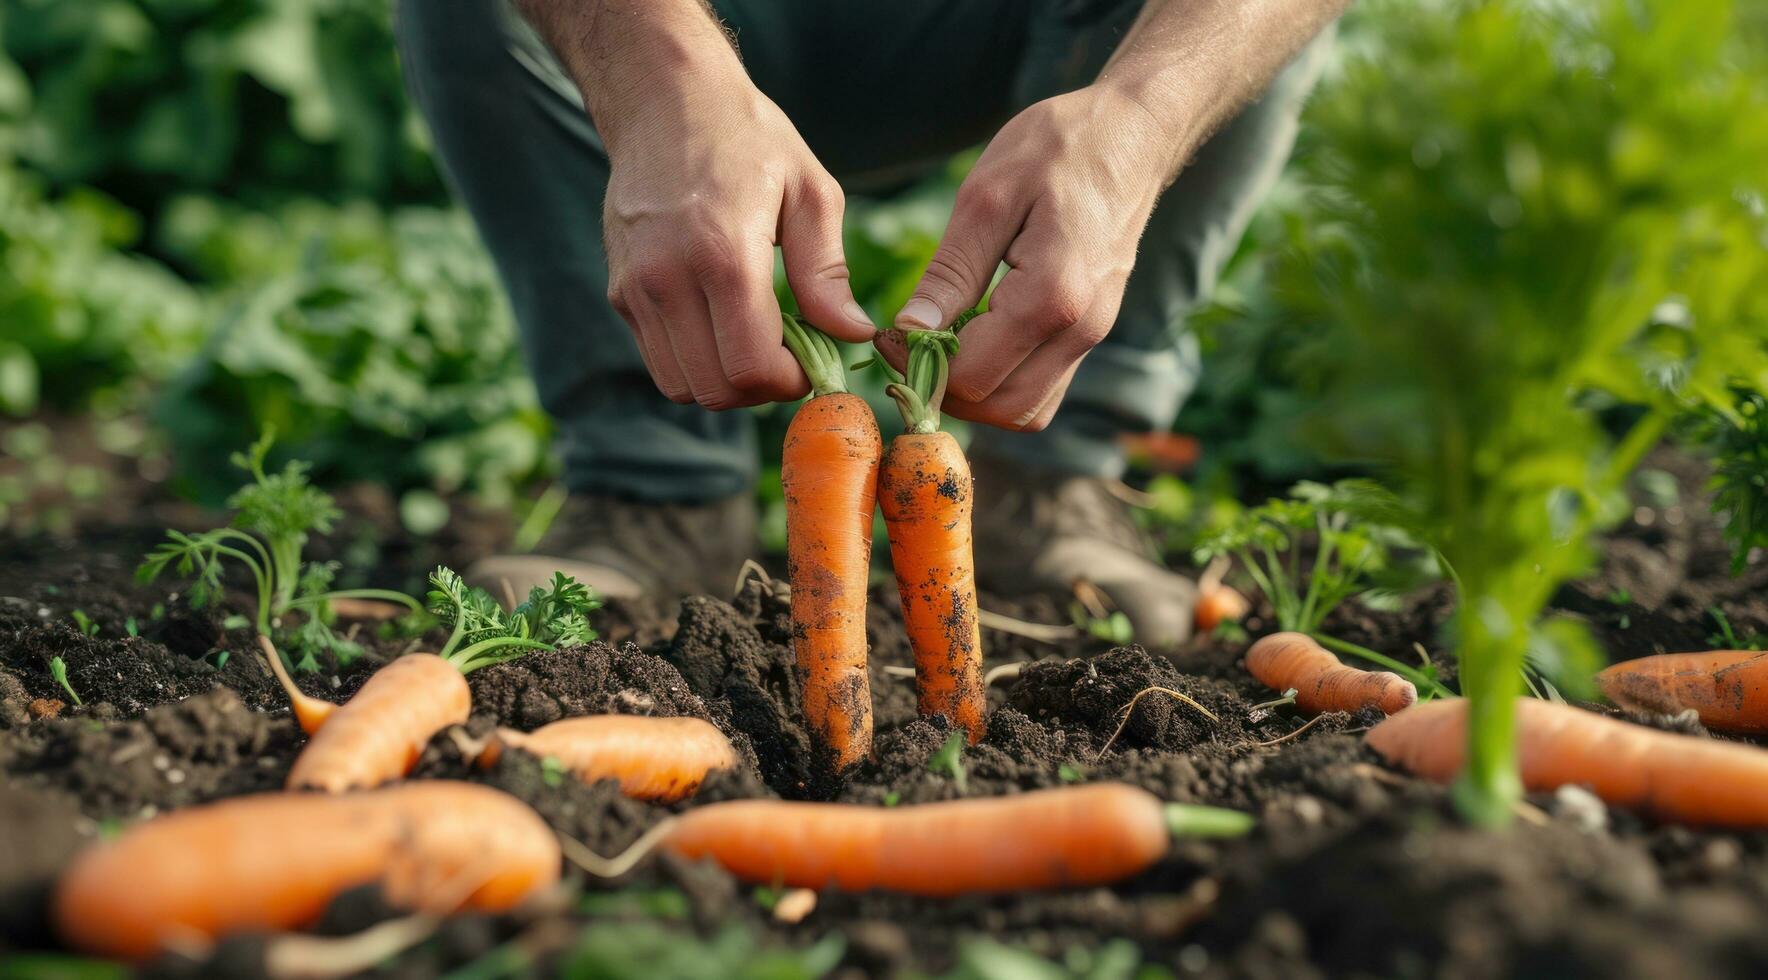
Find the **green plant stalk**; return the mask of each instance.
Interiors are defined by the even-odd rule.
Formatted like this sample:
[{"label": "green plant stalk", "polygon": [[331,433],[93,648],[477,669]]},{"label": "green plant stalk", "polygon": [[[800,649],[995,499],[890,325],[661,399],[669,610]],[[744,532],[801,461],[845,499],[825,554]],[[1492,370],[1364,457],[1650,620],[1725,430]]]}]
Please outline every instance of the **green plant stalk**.
[{"label": "green plant stalk", "polygon": [[949,358],[957,352],[959,340],[951,331],[929,330],[902,330],[903,341],[908,351],[903,379],[886,384],[886,392],[897,404],[907,431],[914,434],[927,434],[939,431],[941,420],[941,407],[949,376]]},{"label": "green plant stalk", "polygon": [[[1508,824],[1523,794],[1515,749],[1515,705],[1522,692],[1522,672],[1527,646],[1527,618],[1516,618],[1509,608],[1497,614],[1509,620],[1494,630],[1492,609],[1465,607],[1458,621],[1461,635],[1461,688],[1469,700],[1466,762],[1452,789],[1452,798],[1464,818],[1477,825],[1496,828]],[[1474,589],[1467,596],[1489,595],[1474,579]]]},{"label": "green plant stalk", "polygon": [[551,650],[555,647],[551,644],[522,637],[497,637],[475,643],[456,652],[444,656],[465,675],[481,668],[512,659],[520,654],[488,655],[495,650],[516,647],[525,650]]},{"label": "green plant stalk", "polygon": [[790,314],[782,314],[782,340],[804,371],[811,384],[813,397],[847,391],[846,370],[835,342],[825,334]]},{"label": "green plant stalk", "polygon": [[1456,694],[1438,681],[1418,669],[1373,650],[1320,632],[1316,631],[1309,634],[1324,647],[1339,653],[1360,658],[1379,665],[1412,681],[1421,691],[1428,690],[1436,697],[1452,697]]},{"label": "green plant stalk", "polygon": [[1173,838],[1231,838],[1245,836],[1257,822],[1252,815],[1235,810],[1191,804],[1168,803],[1162,808],[1168,830]]},{"label": "green plant stalk", "polygon": [[414,612],[425,612],[423,605],[409,595],[393,590],[363,588],[331,591],[297,598],[290,601],[289,609],[297,609],[312,605],[316,605],[338,599],[374,599],[398,603],[406,606]]}]

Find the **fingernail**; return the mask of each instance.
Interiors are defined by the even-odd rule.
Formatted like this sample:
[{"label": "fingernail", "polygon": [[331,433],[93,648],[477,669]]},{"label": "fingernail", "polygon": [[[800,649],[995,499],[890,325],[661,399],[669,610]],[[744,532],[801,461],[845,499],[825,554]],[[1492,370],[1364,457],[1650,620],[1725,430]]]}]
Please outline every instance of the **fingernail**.
[{"label": "fingernail", "polygon": [[855,325],[862,325],[876,332],[876,326],[860,305],[856,301],[848,300],[843,308],[843,312]]},{"label": "fingernail", "polygon": [[906,328],[921,329],[938,329],[943,321],[943,316],[940,310],[930,299],[917,297],[908,302],[897,317],[897,324]]}]

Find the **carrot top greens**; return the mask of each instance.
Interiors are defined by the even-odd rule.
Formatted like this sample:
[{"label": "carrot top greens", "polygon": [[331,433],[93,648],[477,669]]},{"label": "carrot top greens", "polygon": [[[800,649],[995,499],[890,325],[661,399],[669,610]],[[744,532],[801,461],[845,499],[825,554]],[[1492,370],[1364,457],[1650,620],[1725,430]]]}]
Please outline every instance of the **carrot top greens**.
[{"label": "carrot top greens", "polygon": [[431,590],[427,596],[427,608],[452,634],[437,654],[455,664],[464,673],[513,659],[530,650],[560,648],[586,643],[598,637],[588,620],[589,614],[603,604],[591,588],[558,571],[547,586],[533,588],[526,600],[507,613],[485,590],[467,585],[455,571],[439,566],[430,578]]},{"label": "carrot top greens", "polygon": [[190,603],[200,609],[218,603],[224,595],[224,573],[229,563],[245,569],[251,575],[257,599],[253,623],[258,633],[269,637],[289,611],[300,610],[308,613],[281,643],[301,655],[295,669],[318,670],[315,653],[329,649],[342,665],[359,657],[362,648],[331,630],[330,599],[363,598],[396,602],[420,614],[423,608],[409,596],[396,591],[375,589],[332,590],[338,564],[303,561],[303,551],[312,533],[328,534],[341,514],[332,497],[309,483],[307,463],[289,460],[280,471],[269,471],[265,465],[275,434],[269,427],[246,453],[234,453],[232,463],[249,475],[249,481],[226,502],[235,513],[229,526],[199,533],[167,531],[167,541],[149,553],[137,570],[138,581],[150,583],[168,570],[191,578]]}]

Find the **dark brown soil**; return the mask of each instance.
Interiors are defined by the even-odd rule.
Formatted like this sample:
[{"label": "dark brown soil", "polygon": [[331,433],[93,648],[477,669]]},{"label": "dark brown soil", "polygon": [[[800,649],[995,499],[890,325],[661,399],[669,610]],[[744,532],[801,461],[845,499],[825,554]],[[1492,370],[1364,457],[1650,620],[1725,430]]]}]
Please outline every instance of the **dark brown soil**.
[{"label": "dark brown soil", "polygon": [[[453,732],[434,738],[412,777],[482,781],[526,800],[556,828],[604,854],[619,850],[671,812],[725,799],[773,796],[898,805],[1107,779],[1142,785],[1167,799],[1239,807],[1261,817],[1254,834],[1238,841],[1182,842],[1154,869],[1117,887],[933,901],[878,894],[822,893],[812,914],[790,926],[770,917],[771,890],[740,885],[717,868],[661,859],[617,882],[578,882],[581,893],[562,906],[511,917],[463,917],[380,969],[385,975],[431,977],[459,967],[607,975],[593,951],[744,942],[803,950],[834,934],[847,975],[936,974],[981,955],[978,938],[1020,948],[1085,972],[1111,950],[1175,974],[1228,977],[1742,977],[1768,974],[1768,836],[1662,827],[1570,794],[1542,797],[1506,837],[1458,826],[1441,789],[1384,770],[1358,737],[1375,718],[1332,714],[1296,736],[1304,721],[1244,673],[1244,643],[1204,636],[1171,657],[1077,639],[1055,647],[988,630],[989,664],[1030,660],[1015,681],[994,687],[987,738],[961,754],[962,777],[931,762],[952,733],[915,717],[912,683],[890,669],[911,663],[894,589],[875,590],[868,623],[877,729],[875,757],[839,785],[819,780],[799,714],[786,604],[752,581],[732,600],[692,597],[671,624],[649,606],[617,606],[605,616],[610,641],[526,658],[474,674],[472,734],[597,712],[698,716],[720,727],[738,745],[746,764],[709,782],[695,799],[667,808],[624,800],[610,783],[585,786],[516,751],[484,771],[468,763]],[[0,540],[0,949],[54,949],[44,913],[48,882],[76,849],[104,828],[184,805],[279,787],[302,740],[242,631],[223,629],[218,612],[188,609],[173,583],[137,587],[127,573],[150,535],[110,531],[78,544]],[[1701,493],[1699,464],[1665,452],[1650,464],[1676,477],[1680,501],[1650,500],[1607,541],[1600,569],[1555,598],[1561,611],[1587,620],[1615,657],[1712,646],[1718,608],[1739,635],[1768,631],[1768,566],[1732,579]],[[1410,660],[1421,643],[1447,681],[1455,676],[1439,639],[1453,606],[1447,589],[1432,588],[1383,613],[1348,605],[1329,624],[1338,636]],[[169,977],[261,974],[266,938],[238,937],[197,962],[167,956],[152,971]],[[338,898],[317,932],[343,936],[392,915],[369,888]],[[304,676],[311,692],[341,699],[400,644],[387,642],[346,672]],[[1047,624],[1065,619],[1050,600],[985,597],[983,606]],[[85,704],[73,705],[48,671],[58,655]],[[74,627],[74,608],[98,625],[93,637]]]}]

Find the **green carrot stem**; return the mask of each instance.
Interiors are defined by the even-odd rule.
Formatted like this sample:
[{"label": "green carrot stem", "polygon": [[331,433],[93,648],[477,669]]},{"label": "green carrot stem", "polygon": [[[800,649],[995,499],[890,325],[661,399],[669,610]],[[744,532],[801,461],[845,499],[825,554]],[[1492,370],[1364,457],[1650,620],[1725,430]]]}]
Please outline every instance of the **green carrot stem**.
[{"label": "green carrot stem", "polygon": [[836,343],[825,334],[790,314],[782,314],[782,337],[784,344],[797,360],[810,382],[813,396],[846,392],[845,369]]},{"label": "green carrot stem", "polygon": [[958,338],[953,332],[939,330],[907,330],[900,333],[908,351],[904,381],[887,384],[886,392],[897,404],[909,433],[925,434],[939,431],[941,419],[940,412],[949,377],[949,358],[958,350]]},{"label": "green carrot stem", "polygon": [[1230,838],[1243,836],[1251,830],[1256,821],[1252,815],[1235,810],[1192,804],[1166,803],[1163,809],[1169,833],[1175,838]]}]

